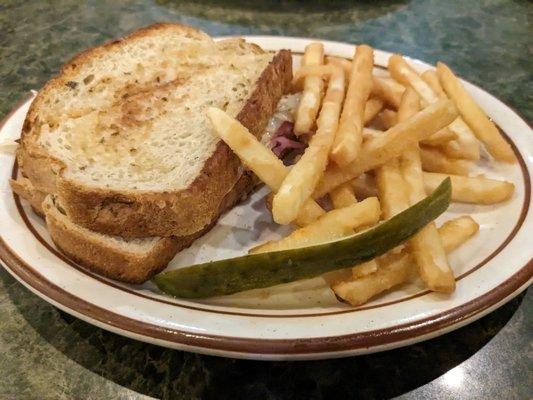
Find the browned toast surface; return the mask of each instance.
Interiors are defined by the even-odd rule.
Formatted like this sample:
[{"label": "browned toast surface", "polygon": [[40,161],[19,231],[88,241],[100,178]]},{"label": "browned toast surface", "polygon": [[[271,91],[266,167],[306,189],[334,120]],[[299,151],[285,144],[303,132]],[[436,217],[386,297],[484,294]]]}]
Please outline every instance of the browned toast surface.
[{"label": "browned toast surface", "polygon": [[[183,32],[201,41],[211,40],[204,33],[179,25],[163,24],[141,30],[121,40],[85,52],[71,60],[62,70],[61,75],[51,81],[38,95],[31,108],[25,123],[22,144],[18,151],[18,159],[23,173],[39,191],[56,194],[68,217],[75,223],[92,230],[102,233],[127,237],[166,236],[186,236],[198,232],[218,217],[219,204],[235,184],[241,173],[241,165],[238,159],[224,143],[217,140],[210,155],[203,163],[197,174],[185,187],[138,189],[130,187],[114,187],[108,184],[89,184],[70,172],[73,167],[44,146],[39,135],[43,135],[43,120],[49,116],[41,111],[54,96],[51,92],[62,90],[72,82],[77,82],[83,64],[98,58],[132,40],[166,30]],[[265,67],[250,86],[248,97],[234,113],[238,120],[257,136],[261,135],[281,96],[287,90],[292,74],[291,57],[289,51],[281,51],[276,54],[269,55]],[[225,51],[234,48],[248,57],[265,53],[256,46],[233,40],[216,45]]]}]

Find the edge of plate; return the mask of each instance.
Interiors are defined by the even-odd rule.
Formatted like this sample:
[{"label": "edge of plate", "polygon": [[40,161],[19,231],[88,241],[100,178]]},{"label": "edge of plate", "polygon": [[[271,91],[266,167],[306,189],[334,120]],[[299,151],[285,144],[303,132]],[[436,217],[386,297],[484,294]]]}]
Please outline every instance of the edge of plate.
[{"label": "edge of plate", "polygon": [[465,304],[427,318],[389,328],[337,336],[300,339],[254,339],[191,333],[184,331],[165,328],[123,316],[97,306],[79,298],[50,282],[20,259],[0,237],[0,258],[6,266],[7,271],[32,292],[62,310],[96,326],[135,339],[181,350],[195,351],[199,353],[240,358],[275,360],[317,359],[347,356],[387,350],[422,341],[443,334],[472,322],[507,302],[529,286],[533,279],[533,260],[531,260],[515,274],[492,290]]}]

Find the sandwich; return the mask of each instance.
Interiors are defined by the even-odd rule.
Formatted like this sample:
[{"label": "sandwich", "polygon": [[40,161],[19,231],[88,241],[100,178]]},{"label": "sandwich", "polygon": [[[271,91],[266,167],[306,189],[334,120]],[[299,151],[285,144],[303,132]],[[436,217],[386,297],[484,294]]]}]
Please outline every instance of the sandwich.
[{"label": "sandwich", "polygon": [[214,106],[226,110],[260,139],[282,95],[287,92],[292,78],[290,51],[268,52],[241,39],[214,40],[199,30],[179,24],[158,24],[137,31],[127,37],[81,53],[63,67],[59,75],[48,82],[33,101],[25,121],[17,155],[21,177],[11,183],[12,189],[31,204],[35,211],[45,217],[51,237],[58,248],[75,261],[98,273],[124,282],[141,283],[162,270],[178,251],[189,245],[213,226],[221,214],[245,198],[258,183],[256,177],[242,166],[238,158],[213,132],[205,113],[207,108]]}]

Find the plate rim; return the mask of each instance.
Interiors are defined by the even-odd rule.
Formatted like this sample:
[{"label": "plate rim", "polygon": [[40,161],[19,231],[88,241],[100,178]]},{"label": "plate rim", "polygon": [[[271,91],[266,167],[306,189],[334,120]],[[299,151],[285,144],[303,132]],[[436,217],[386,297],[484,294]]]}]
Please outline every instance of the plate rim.
[{"label": "plate rim", "polygon": [[[291,339],[264,339],[202,334],[166,328],[148,322],[133,319],[100,307],[76,296],[52,283],[18,256],[0,236],[0,258],[6,266],[6,270],[25,286],[49,303],[86,321],[117,333],[158,344],[213,354],[217,353],[248,358],[263,358],[280,359],[279,355],[292,355],[291,359],[303,357],[313,359],[317,355],[331,353],[346,352],[350,355],[365,349],[378,352],[380,346],[397,347],[435,336],[463,325],[482,316],[493,308],[498,307],[522,291],[531,283],[533,272],[533,258],[507,279],[499,285],[468,302],[429,317],[382,329],[335,336]],[[25,105],[30,99],[26,98],[16,104],[0,123],[0,130],[20,107]],[[282,36],[261,36],[243,35],[247,39],[287,39],[324,40]],[[523,170],[526,187],[530,184],[530,172],[525,164]],[[511,110],[529,127],[529,122],[513,109],[502,102],[505,106]],[[344,42],[326,41],[333,44],[354,45]],[[525,211],[524,220],[529,212],[529,206]],[[74,307],[82,302],[82,308]],[[70,303],[74,297],[78,302]],[[388,54],[393,54],[387,51],[382,51]],[[490,93],[478,87],[485,93]],[[150,333],[157,333],[156,337]]]},{"label": "plate rim", "polygon": [[533,271],[533,260],[531,260],[517,272],[498,286],[469,302],[429,317],[383,329],[335,336],[310,338],[284,339],[263,339],[193,333],[177,329],[170,329],[146,322],[133,319],[103,308],[79,298],[49,281],[18,256],[0,237],[0,259],[5,263],[10,274],[39,297],[65,311],[90,323],[98,322],[99,327],[140,340],[149,341],[156,344],[166,344],[176,348],[210,351],[244,355],[249,356],[244,358],[256,358],[253,356],[264,356],[279,360],[279,355],[291,355],[297,358],[341,352],[359,353],[363,349],[376,348],[393,345],[400,346],[409,343],[415,343],[459,327],[483,316],[493,308],[497,308],[517,295],[531,283]]}]

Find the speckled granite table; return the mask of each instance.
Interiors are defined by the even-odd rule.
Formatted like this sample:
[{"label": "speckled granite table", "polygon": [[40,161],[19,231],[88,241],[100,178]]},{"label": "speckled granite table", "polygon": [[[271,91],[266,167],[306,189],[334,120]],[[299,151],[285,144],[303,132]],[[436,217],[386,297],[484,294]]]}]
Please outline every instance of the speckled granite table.
[{"label": "speckled granite table", "polygon": [[[398,397],[409,399],[451,398],[472,399],[525,399],[533,397],[532,315],[533,299],[531,291],[473,324],[434,340],[398,350],[367,356],[315,362],[282,363],[242,361],[196,355],[166,349],[123,338],[94,327],[57,310],[29,292],[1,269],[0,278],[0,399],[49,399],[228,398],[264,399],[293,398],[311,399],[378,398]],[[531,120],[533,116],[531,74],[533,70],[531,48],[533,5],[525,1],[496,0],[424,1],[359,1],[357,6],[335,0],[310,2],[303,1],[154,1],[144,0],[116,2],[67,0],[44,2],[0,1],[0,116],[4,114],[31,89],[40,87],[70,56],[87,47],[157,21],[178,21],[199,26],[213,35],[240,34],[277,34],[318,37],[351,42],[367,42],[378,48],[398,51],[433,63],[442,57],[463,76],[493,93]]]}]

